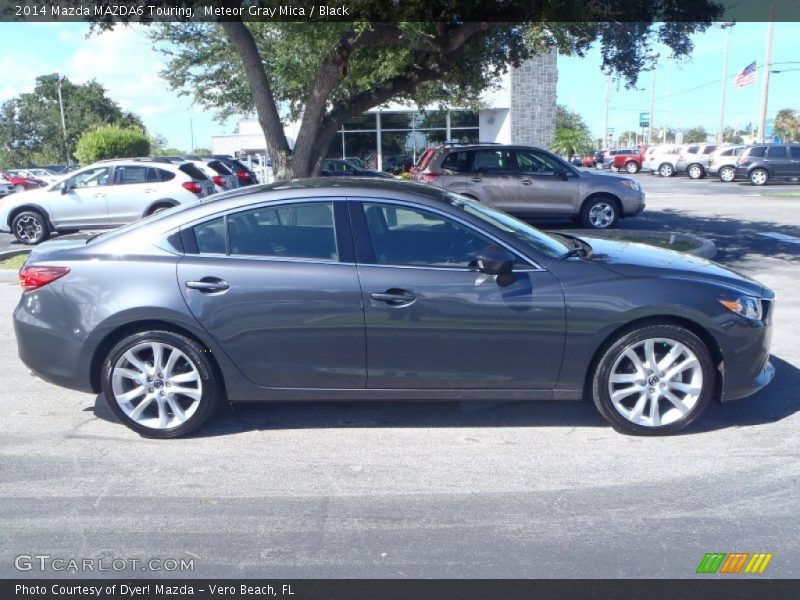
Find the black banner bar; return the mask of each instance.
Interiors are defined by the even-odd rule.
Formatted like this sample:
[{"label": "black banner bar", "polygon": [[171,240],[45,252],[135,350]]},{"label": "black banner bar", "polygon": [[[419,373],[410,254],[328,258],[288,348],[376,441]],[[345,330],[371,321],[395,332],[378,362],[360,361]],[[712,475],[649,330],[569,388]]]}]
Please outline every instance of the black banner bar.
[{"label": "black banner bar", "polygon": [[91,598],[99,600],[170,600],[179,598],[183,600],[264,600],[272,598],[287,600],[526,600],[552,599],[589,600],[763,600],[800,598],[800,580],[770,580],[739,577],[726,579],[660,580],[362,580],[101,580],[0,580],[0,597],[4,600],[83,600]]}]

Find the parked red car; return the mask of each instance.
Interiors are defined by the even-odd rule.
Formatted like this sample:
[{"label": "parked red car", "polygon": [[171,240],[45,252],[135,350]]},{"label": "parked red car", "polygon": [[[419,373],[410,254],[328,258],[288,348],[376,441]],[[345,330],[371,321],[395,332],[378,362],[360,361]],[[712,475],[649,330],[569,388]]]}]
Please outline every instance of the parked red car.
[{"label": "parked red car", "polygon": [[640,171],[648,145],[643,145],[638,147],[637,151],[634,153],[620,153],[613,156],[613,160],[611,164],[611,169],[624,170],[629,173],[634,174]]},{"label": "parked red car", "polygon": [[12,183],[16,192],[39,188],[47,185],[47,183],[39,179],[15,176],[5,171],[0,171],[0,175]]}]

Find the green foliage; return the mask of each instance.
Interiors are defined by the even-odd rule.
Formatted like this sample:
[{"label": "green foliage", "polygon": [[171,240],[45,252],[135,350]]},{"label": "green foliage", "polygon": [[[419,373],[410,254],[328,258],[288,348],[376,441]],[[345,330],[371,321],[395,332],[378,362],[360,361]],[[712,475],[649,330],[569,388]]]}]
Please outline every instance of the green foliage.
[{"label": "green foliage", "polygon": [[726,127],[723,131],[723,143],[742,144],[744,140],[740,132],[735,131],[733,127]]},{"label": "green foliage", "polygon": [[708,137],[708,133],[703,126],[698,126],[688,129],[685,133],[683,139],[684,143],[702,143],[707,141]]},{"label": "green foliage", "polygon": [[62,164],[66,162],[68,153],[72,158],[78,139],[87,131],[99,125],[114,124],[124,127],[145,128],[138,117],[121,109],[119,105],[107,96],[105,88],[94,80],[84,84],[74,84],[64,77],[61,84],[67,136],[65,142],[58,100],[58,85],[54,75],[43,75],[38,77],[33,91],[8,100],[0,106],[0,165],[7,167],[17,167],[47,164]]},{"label": "green foliage", "polygon": [[87,165],[99,160],[140,156],[145,156],[149,154],[151,145],[150,139],[141,129],[120,127],[115,125],[101,126],[82,135],[77,144],[75,154],[81,164]]},{"label": "green foliage", "polygon": [[636,145],[639,134],[635,131],[630,130],[622,133],[619,137],[620,144],[627,146],[632,146]]},{"label": "green foliage", "polygon": [[212,153],[211,149],[203,147],[199,147],[201,148],[196,148],[192,149],[191,154],[202,156],[209,155],[213,154]]},{"label": "green foliage", "polygon": [[789,109],[780,109],[776,115],[774,124],[775,130],[775,134],[785,141],[800,141],[800,111]]},{"label": "green foliage", "polygon": [[588,127],[583,119],[578,113],[569,110],[558,104],[556,115],[556,124],[554,138],[551,144],[551,151],[567,156],[570,160],[575,154],[585,154],[591,152],[592,142]]}]

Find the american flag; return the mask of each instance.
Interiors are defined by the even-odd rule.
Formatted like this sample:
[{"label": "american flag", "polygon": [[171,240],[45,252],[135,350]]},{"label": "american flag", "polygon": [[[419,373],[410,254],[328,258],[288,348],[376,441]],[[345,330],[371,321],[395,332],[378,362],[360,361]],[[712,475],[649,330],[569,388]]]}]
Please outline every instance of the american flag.
[{"label": "american flag", "polygon": [[755,61],[746,67],[741,71],[737,73],[734,79],[734,87],[737,88],[743,87],[755,82],[757,69],[756,63]]}]

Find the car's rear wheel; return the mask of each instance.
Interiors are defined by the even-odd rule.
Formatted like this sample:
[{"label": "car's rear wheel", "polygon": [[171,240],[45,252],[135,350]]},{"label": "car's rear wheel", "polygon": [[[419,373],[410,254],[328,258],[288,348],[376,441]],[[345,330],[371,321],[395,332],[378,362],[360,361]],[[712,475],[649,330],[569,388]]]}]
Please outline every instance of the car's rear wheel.
[{"label": "car's rear wheel", "polygon": [[719,173],[719,177],[722,182],[730,183],[734,181],[735,177],[735,168],[727,166],[720,169]]},{"label": "car's rear wheel", "polygon": [[637,174],[640,169],[639,164],[634,161],[628,161],[625,165],[625,169],[628,173],[633,174]]},{"label": "car's rear wheel", "polygon": [[701,165],[695,164],[691,164],[687,169],[687,174],[689,178],[694,179],[699,179],[703,178],[705,174],[704,170]]},{"label": "car's rear wheel", "polygon": [[762,186],[766,184],[769,178],[767,171],[763,169],[754,169],[750,174],[750,181],[752,185],[758,186]]},{"label": "car's rear wheel", "polygon": [[663,324],[644,326],[625,333],[608,346],[598,362],[592,377],[592,394],[595,405],[615,429],[623,433],[645,435],[662,435],[676,432],[693,422],[706,408],[711,398],[716,373],[710,353],[703,341],[690,331],[680,326]]},{"label": "car's rear wheel", "polygon": [[594,229],[606,229],[613,228],[617,223],[620,217],[620,211],[618,202],[613,197],[603,196],[597,196],[586,201],[582,207],[581,216],[581,222],[586,227]]},{"label": "car's rear wheel", "polygon": [[670,177],[674,175],[674,167],[669,163],[663,163],[658,170],[659,174],[664,177]]},{"label": "car's rear wheel", "polygon": [[50,228],[46,217],[40,212],[33,210],[19,212],[12,221],[12,231],[16,239],[23,244],[34,245],[47,240],[50,235]]},{"label": "car's rear wheel", "polygon": [[207,351],[192,339],[169,331],[145,331],[128,336],[115,345],[104,361],[102,376],[103,393],[110,408],[125,425],[144,436],[158,438],[172,438],[186,435],[203,425],[213,413],[223,393],[220,378],[207,356]]}]

